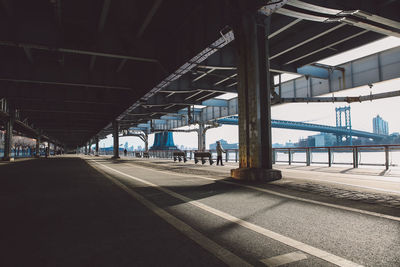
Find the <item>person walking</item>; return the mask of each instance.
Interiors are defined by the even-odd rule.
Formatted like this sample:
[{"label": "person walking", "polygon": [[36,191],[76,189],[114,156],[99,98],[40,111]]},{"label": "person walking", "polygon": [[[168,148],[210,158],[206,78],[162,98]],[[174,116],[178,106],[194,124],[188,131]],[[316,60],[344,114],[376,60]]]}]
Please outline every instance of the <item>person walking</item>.
[{"label": "person walking", "polygon": [[222,162],[222,153],[225,153],[226,152],[221,145],[220,141],[215,142],[217,143],[216,149],[217,153],[217,164],[218,166],[220,161],[221,166],[224,166]]}]

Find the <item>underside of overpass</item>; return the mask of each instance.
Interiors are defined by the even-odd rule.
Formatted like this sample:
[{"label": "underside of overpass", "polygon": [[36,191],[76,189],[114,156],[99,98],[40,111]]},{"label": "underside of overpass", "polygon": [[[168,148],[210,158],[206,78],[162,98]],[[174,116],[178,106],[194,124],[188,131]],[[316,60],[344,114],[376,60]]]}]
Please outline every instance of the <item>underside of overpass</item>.
[{"label": "underside of overpass", "polygon": [[[178,163],[171,169],[171,160],[135,159],[111,159],[104,157],[70,156],[0,162],[0,232],[1,266],[154,266],[164,265],[185,266],[277,266],[288,264],[295,266],[399,266],[400,192],[398,178],[370,172],[348,174],[348,169],[330,169],[330,176],[320,170],[305,171],[272,167],[270,103],[279,103],[287,93],[278,89],[292,88],[296,99],[296,81],[274,89],[273,76],[282,73],[300,73],[308,82],[325,75],[327,91],[359,85],[355,75],[344,81],[346,67],[315,65],[319,60],[388,36],[400,37],[400,2],[391,0],[263,1],[249,0],[205,1],[163,0],[87,0],[1,0],[0,5],[0,110],[1,130],[5,130],[4,160],[10,159],[12,133],[37,139],[37,157],[41,141],[71,150],[114,133],[114,158],[118,158],[118,135],[146,123],[149,131],[137,134],[145,138],[153,129],[152,121],[176,114],[184,114],[188,121],[198,115],[191,107],[228,92],[238,92],[237,104],[240,148],[239,167],[233,164],[222,167]],[[374,82],[399,76],[398,49],[388,54],[376,57],[379,67]],[[396,59],[389,69],[382,60],[388,58]],[[234,181],[229,176],[254,182]],[[253,180],[273,181],[266,183]]]},{"label": "underside of overpass", "polygon": [[[325,1],[322,6],[319,1],[177,1],[168,2],[160,0],[148,1],[68,1],[55,0],[49,1],[3,0],[0,6],[1,17],[0,40],[0,98],[3,98],[4,128],[12,133],[15,121],[23,122],[25,128],[34,129],[25,133],[40,140],[45,136],[53,143],[68,148],[76,148],[113,132],[116,145],[119,131],[178,111],[196,104],[227,92],[238,92],[240,151],[240,169],[272,169],[270,105],[280,97],[273,88],[273,76],[280,73],[300,73],[312,78],[320,72],[314,70],[324,68],[313,63],[319,60],[387,36],[400,36],[400,27],[398,16],[399,3],[395,1]],[[11,136],[6,134],[6,154],[9,150]]]},{"label": "underside of overpass", "polygon": [[[171,113],[183,108],[188,104],[196,104],[225,92],[236,92],[236,75],[233,37],[228,34],[243,12],[254,12],[263,6],[268,8],[268,1],[234,1],[108,1],[47,1],[3,0],[0,6],[1,17],[0,40],[0,98],[6,98],[18,111],[19,118],[66,146],[72,148],[86,143],[119,116],[121,128],[128,128],[136,123],[158,118],[165,112]],[[360,10],[383,17],[379,20],[363,13],[358,14],[336,15],[323,9],[309,10],[296,1],[272,14],[269,32],[270,61],[271,73],[294,72],[300,67],[388,35],[398,36],[398,1],[324,1],[324,7],[344,11]],[[157,107],[158,98],[166,98],[171,103],[181,103],[167,107]],[[215,48],[196,61],[190,62],[206,48]],[[168,91],[176,88],[184,93],[170,95]],[[130,111],[123,113],[135,103],[140,104]],[[319,5],[320,1],[305,1],[310,4]],[[215,47],[210,46],[218,40],[222,41]],[[207,61],[207,55],[217,53]],[[159,94],[153,95],[157,89],[162,89]],[[184,66],[188,61],[194,66]],[[385,19],[393,20],[390,25]],[[197,97],[187,98],[195,93]]]}]

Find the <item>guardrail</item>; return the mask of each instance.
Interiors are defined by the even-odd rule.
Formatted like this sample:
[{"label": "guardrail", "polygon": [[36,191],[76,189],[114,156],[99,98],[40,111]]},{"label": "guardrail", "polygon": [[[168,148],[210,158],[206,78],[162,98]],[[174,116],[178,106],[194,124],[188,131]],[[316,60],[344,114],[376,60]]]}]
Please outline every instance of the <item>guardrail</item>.
[{"label": "guardrail", "polygon": [[[387,171],[390,166],[400,166],[400,145],[361,145],[359,146],[342,146],[320,147],[301,147],[279,148],[273,148],[273,163],[303,164],[309,166],[312,164],[325,164],[330,167],[333,165],[352,165],[354,169],[362,165],[369,166],[384,166]],[[174,150],[162,150],[158,151],[154,150],[149,150],[149,158],[158,158],[173,159],[173,154]],[[226,153],[223,153],[223,161],[239,162],[239,149],[225,149]],[[183,150],[188,160],[193,160],[195,150]],[[134,151],[132,152],[128,152],[128,156],[135,156],[135,153],[139,153],[140,157],[143,157],[143,151]],[[216,150],[205,150],[205,152],[211,152],[213,159],[216,159]],[[397,158],[393,160],[391,158],[391,154],[395,153]]]},{"label": "guardrail", "polygon": [[[308,166],[314,163],[317,164],[326,164],[330,167],[332,164],[345,165],[351,165],[355,168],[357,168],[361,165],[378,166],[385,166],[386,171],[391,166],[397,166],[399,165],[390,160],[390,152],[399,152],[399,162],[400,160],[400,145],[361,145],[359,146],[343,146],[321,147],[304,147],[282,148],[274,148],[273,158],[273,162],[286,162],[290,165],[293,163],[304,163]],[[383,162],[379,164],[379,159],[377,154],[374,154],[370,162],[361,162],[362,153],[376,153],[377,151],[383,154]],[[351,160],[347,161],[337,161],[333,158],[335,154],[340,155],[346,154],[351,156]],[[313,155],[317,155],[325,154],[327,159],[326,161],[317,161],[313,160]],[[297,160],[293,158],[296,153],[301,153],[305,156],[305,160]],[[278,152],[287,155],[287,159],[283,160],[279,157]],[[345,158],[344,156],[340,158]]]}]

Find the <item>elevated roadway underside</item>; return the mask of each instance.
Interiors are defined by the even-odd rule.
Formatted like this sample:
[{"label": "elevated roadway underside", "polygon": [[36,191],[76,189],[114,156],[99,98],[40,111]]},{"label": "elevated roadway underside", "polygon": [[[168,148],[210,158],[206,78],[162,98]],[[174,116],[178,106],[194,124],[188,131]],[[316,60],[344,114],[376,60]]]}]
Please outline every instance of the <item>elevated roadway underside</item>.
[{"label": "elevated roadway underside", "polygon": [[[12,107],[17,109],[21,120],[59,143],[72,148],[83,145],[98,134],[102,137],[110,132],[111,122],[117,118],[123,130],[136,124],[159,118],[166,113],[175,113],[186,105],[199,104],[203,101],[226,92],[237,92],[236,59],[232,52],[236,48],[231,30],[244,11],[254,12],[261,7],[275,11],[268,1],[166,1],[159,0],[147,1],[51,1],[5,0],[0,3],[0,98],[7,98]],[[292,1],[271,15],[269,40],[271,73],[294,72],[299,68],[327,57],[387,36],[398,36],[400,31],[398,11],[400,7],[398,1],[324,1],[323,8],[320,1]],[[159,102],[172,104],[160,107]],[[310,10],[309,3],[318,7]],[[353,12],[359,8],[365,13]],[[173,91],[182,91],[174,95]]]},{"label": "elevated roadway underside", "polygon": [[127,160],[113,161],[103,157],[58,157],[50,159],[28,160],[0,165],[1,178],[0,182],[2,221],[0,246],[3,253],[0,262],[2,266],[46,265],[51,266],[113,266],[186,265],[199,266],[248,265],[259,266],[288,263],[294,266],[346,266],[350,264],[370,266],[398,266],[400,262],[399,250],[400,222],[400,199],[395,190],[400,184],[393,179],[374,176],[363,176],[376,184],[391,187],[388,192],[334,183],[340,178],[360,183],[360,179],[354,174],[331,174],[325,182],[313,183],[312,178],[325,179],[318,173],[292,170],[284,173],[284,179],[270,184],[250,184],[227,179],[228,169],[189,164],[174,164],[171,169],[171,161]]}]

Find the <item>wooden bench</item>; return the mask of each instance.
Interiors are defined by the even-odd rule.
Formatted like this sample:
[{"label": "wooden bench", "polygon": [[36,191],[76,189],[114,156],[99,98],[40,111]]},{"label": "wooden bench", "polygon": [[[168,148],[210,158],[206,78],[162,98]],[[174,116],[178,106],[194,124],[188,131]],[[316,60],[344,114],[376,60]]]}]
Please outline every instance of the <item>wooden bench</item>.
[{"label": "wooden bench", "polygon": [[149,158],[149,153],[147,152],[143,152],[143,158]]},{"label": "wooden bench", "polygon": [[183,160],[185,162],[187,161],[186,154],[185,152],[181,151],[175,151],[177,152],[173,152],[173,158],[175,163],[178,160],[180,162]]},{"label": "wooden bench", "polygon": [[141,158],[142,156],[140,152],[135,152],[135,157]]},{"label": "wooden bench", "polygon": [[208,159],[209,162],[211,166],[214,162],[212,159],[212,154],[209,152],[194,152],[194,160],[196,165],[199,161],[200,159],[202,164],[205,164]]}]

